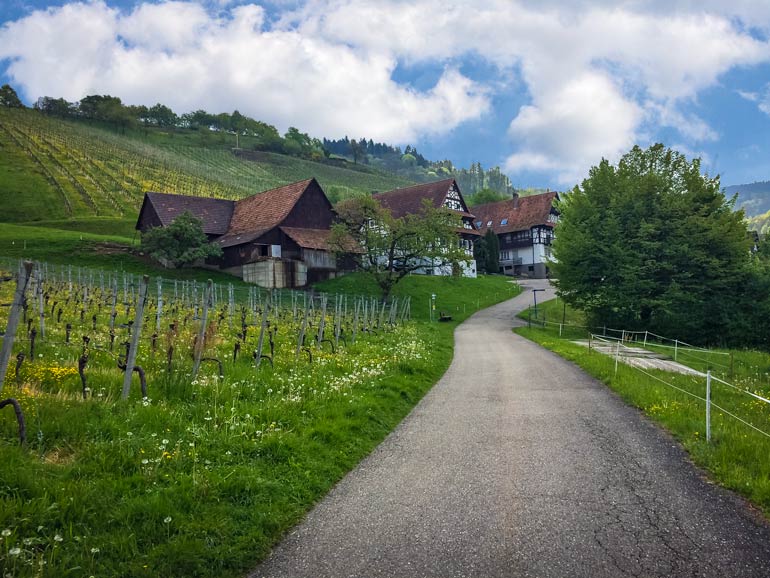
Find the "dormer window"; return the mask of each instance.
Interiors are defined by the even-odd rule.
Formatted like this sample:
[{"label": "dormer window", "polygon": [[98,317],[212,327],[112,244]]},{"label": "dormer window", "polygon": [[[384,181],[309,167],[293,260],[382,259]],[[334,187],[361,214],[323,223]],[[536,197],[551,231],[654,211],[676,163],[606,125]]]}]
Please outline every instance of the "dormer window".
[{"label": "dormer window", "polygon": [[476,224],[476,228],[480,229],[482,226],[483,222],[481,220],[477,220],[475,224]]},{"label": "dormer window", "polygon": [[491,227],[493,222],[494,221],[490,220],[487,223],[486,227]]},{"label": "dormer window", "polygon": [[507,217],[506,219],[502,219],[501,222],[501,226],[507,225],[508,221]]}]

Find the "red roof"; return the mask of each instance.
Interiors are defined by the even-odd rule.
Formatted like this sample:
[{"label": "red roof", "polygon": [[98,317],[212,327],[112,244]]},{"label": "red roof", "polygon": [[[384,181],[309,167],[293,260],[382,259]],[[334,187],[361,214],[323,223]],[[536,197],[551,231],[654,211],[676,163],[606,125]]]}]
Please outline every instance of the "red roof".
[{"label": "red roof", "polygon": [[328,229],[309,229],[285,227],[280,227],[281,230],[301,247],[311,249],[330,250],[329,243],[329,239],[332,231]]},{"label": "red roof", "polygon": [[230,200],[209,198],[184,195],[148,192],[145,198],[145,202],[149,203],[154,209],[164,227],[169,225],[180,215],[186,211],[192,214],[203,222],[203,232],[209,235],[222,235],[227,231],[235,206],[235,201]]},{"label": "red roof", "polygon": [[[558,193],[553,192],[523,197],[518,197],[508,200],[474,206],[473,209],[476,216],[476,222],[482,222],[478,229],[484,232],[490,227],[496,234],[501,234],[527,230],[538,225],[554,226],[548,219],[553,209],[554,200],[558,200]],[[491,225],[487,224],[491,221]]]},{"label": "red roof", "polygon": [[284,220],[314,179],[312,178],[273,189],[247,197],[236,202],[230,225],[225,235],[216,241],[224,248],[252,241],[277,226]]},{"label": "red roof", "polygon": [[[408,214],[413,214],[421,212],[423,199],[429,199],[433,207],[438,208],[442,206],[453,184],[460,193],[454,178],[432,182],[375,194],[373,196],[383,207],[389,210],[394,218],[400,218]],[[472,213],[465,211],[455,211],[463,217],[473,217]],[[462,199],[463,206],[466,203]]]}]

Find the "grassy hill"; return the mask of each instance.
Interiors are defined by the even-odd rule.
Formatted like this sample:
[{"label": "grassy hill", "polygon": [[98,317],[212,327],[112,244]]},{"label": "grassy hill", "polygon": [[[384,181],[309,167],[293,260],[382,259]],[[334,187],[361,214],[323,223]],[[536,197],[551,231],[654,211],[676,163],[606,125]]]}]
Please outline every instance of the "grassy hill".
[{"label": "grassy hill", "polygon": [[[141,129],[122,134],[96,126],[50,118],[31,110],[0,109],[0,222],[31,223],[57,228],[99,233],[108,232],[128,235],[138,214],[144,191],[154,191],[235,199],[315,175],[332,200],[407,185],[408,180],[363,168],[334,166],[271,153],[259,153],[252,161],[237,157],[230,151],[232,135],[188,130],[170,132],[157,129]],[[244,149],[250,146],[248,139],[242,139],[240,144]]]}]

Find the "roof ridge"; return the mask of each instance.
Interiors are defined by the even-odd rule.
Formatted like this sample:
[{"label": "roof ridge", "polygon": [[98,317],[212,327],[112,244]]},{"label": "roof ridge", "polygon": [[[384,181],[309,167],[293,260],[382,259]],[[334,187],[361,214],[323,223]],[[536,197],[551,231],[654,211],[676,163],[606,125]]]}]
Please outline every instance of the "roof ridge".
[{"label": "roof ridge", "polygon": [[449,178],[443,179],[435,181],[428,181],[423,183],[419,183],[405,187],[398,188],[387,191],[383,191],[375,193],[374,196],[406,191],[417,188],[422,187],[430,186],[434,186],[444,182],[457,181],[453,176]]},{"label": "roof ridge", "polygon": [[312,181],[316,180],[315,177],[310,177],[309,179],[305,179],[289,183],[263,191],[257,192],[242,198],[235,201],[237,203],[251,199],[255,197],[274,192],[285,188],[294,186],[303,183],[308,183],[303,189],[302,188],[303,192]]}]

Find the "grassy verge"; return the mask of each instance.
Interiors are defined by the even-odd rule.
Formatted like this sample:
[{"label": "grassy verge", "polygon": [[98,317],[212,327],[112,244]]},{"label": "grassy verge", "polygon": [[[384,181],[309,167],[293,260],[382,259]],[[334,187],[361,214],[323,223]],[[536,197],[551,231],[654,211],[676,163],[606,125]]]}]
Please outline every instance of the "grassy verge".
[{"label": "grassy verge", "polygon": [[119,271],[135,274],[147,274],[153,277],[159,276],[165,279],[182,279],[204,281],[209,278],[218,283],[244,285],[238,278],[216,271],[195,268],[175,269],[165,269],[137,253],[138,241],[135,245],[130,237],[120,236],[126,229],[125,221],[117,219],[111,225],[111,219],[93,218],[72,221],[79,226],[106,233],[114,228],[111,234],[100,234],[67,229],[67,221],[52,223],[48,226],[26,226],[3,223],[0,227],[0,259],[26,259],[61,265]]},{"label": "grassy verge", "polygon": [[[434,319],[442,312],[453,318],[446,326],[453,327],[476,311],[517,295],[521,289],[507,277],[481,275],[476,279],[411,275],[403,279],[394,289],[392,295],[398,297],[411,296],[411,318],[417,320],[429,320],[431,313],[432,295],[436,295]],[[380,296],[380,291],[372,278],[362,273],[354,273],[331,281],[318,284],[317,289],[323,291],[361,295]]]},{"label": "grassy verge", "polygon": [[[712,406],[711,422],[712,442],[706,442],[705,417],[705,402],[691,396],[706,397],[706,378],[652,370],[649,375],[620,362],[616,373],[614,358],[579,345],[574,340],[588,337],[585,329],[563,328],[560,337],[558,322],[544,327],[518,328],[517,333],[536,342],[575,363],[588,373],[605,383],[631,405],[643,410],[645,414],[673,434],[690,454],[694,462],[707,470],[715,481],[744,495],[770,516],[770,438],[754,430]],[[706,353],[679,349],[678,361],[699,370],[708,369],[739,388],[751,391],[766,398],[770,398],[770,356],[766,353],[741,351]],[[770,432],[770,406],[744,393],[713,381],[711,398],[713,403],[766,432]],[[548,301],[542,308],[546,318],[561,318],[562,306]],[[732,371],[725,361],[728,357],[715,353],[730,353],[735,361]],[[580,323],[580,314],[572,312],[574,322]]]},{"label": "grassy verge", "polygon": [[43,220],[20,224],[36,227],[55,229],[115,237],[119,237],[128,242],[132,242],[139,239],[139,235],[135,228],[136,222],[136,218],[101,217],[92,217],[90,218],[67,219],[61,220]]},{"label": "grassy verge", "polygon": [[[49,318],[46,340],[38,342],[35,355],[22,366],[17,386],[12,373],[1,397],[16,396],[26,413],[29,444],[19,448],[15,420],[10,409],[0,412],[0,560],[4,572],[16,576],[185,576],[239,576],[255,565],[329,488],[375,447],[444,373],[452,358],[452,328],[469,309],[451,323],[411,322],[392,330],[366,334],[332,352],[325,346],[295,360],[297,322],[288,310],[276,319],[275,367],[267,363],[255,368],[248,354],[256,344],[255,328],[238,361],[232,361],[234,327],[221,318],[207,355],[224,360],[224,378],[208,363],[194,381],[189,374],[189,355],[195,320],[181,307],[174,371],[166,373],[164,349],[153,353],[148,339],[143,339],[138,359],[149,377],[149,397],[143,399],[135,386],[127,402],[119,400],[122,375],[107,351],[93,349],[86,367],[92,396],[83,401],[76,367],[80,345],[65,346],[64,323],[73,323],[73,345],[84,332],[105,349],[107,308],[97,309],[99,329],[78,321],[79,304],[69,303],[59,324]],[[415,300],[421,291],[436,292],[458,307],[472,295],[482,307],[510,296],[516,291],[505,279],[447,280],[437,278],[414,280]],[[346,285],[361,290],[355,277],[341,279],[324,287],[329,292]],[[10,287],[0,285],[4,303]],[[118,318],[121,341],[126,330]]]}]

